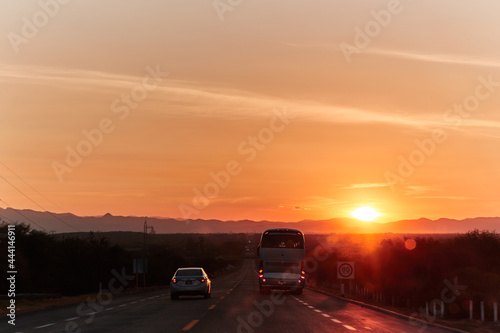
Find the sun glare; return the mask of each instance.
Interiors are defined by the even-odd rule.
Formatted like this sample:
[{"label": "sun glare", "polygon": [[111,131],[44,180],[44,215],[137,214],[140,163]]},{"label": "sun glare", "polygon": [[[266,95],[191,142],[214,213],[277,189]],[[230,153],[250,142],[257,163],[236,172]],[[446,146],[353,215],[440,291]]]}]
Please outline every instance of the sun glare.
[{"label": "sun glare", "polygon": [[355,218],[364,221],[372,221],[381,215],[381,214],[374,209],[370,207],[361,207],[351,212],[351,215]]}]

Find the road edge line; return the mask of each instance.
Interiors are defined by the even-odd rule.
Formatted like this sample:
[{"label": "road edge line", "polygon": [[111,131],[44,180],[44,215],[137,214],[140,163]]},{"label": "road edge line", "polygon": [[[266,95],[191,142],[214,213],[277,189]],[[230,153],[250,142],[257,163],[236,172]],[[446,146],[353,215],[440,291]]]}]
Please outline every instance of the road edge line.
[{"label": "road edge line", "polygon": [[439,328],[458,333],[472,333],[469,331],[465,331],[458,329],[427,321],[424,321],[420,319],[413,318],[403,314],[369,304],[336,295],[332,293],[306,286],[307,289],[327,295],[338,299],[347,302],[354,304],[374,310],[380,312],[404,319],[417,321],[434,327]]}]

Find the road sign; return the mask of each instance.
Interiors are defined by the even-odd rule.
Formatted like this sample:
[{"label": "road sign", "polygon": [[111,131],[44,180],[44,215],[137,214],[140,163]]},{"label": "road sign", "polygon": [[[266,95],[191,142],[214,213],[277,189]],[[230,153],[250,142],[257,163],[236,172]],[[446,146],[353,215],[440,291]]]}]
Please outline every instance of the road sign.
[{"label": "road sign", "polygon": [[136,274],[143,274],[148,273],[148,263],[147,259],[144,259],[140,258],[138,259],[134,259],[133,262],[133,273]]},{"label": "road sign", "polygon": [[339,262],[341,261],[337,262],[337,278],[340,279],[354,279],[354,263],[353,261],[343,262]]}]

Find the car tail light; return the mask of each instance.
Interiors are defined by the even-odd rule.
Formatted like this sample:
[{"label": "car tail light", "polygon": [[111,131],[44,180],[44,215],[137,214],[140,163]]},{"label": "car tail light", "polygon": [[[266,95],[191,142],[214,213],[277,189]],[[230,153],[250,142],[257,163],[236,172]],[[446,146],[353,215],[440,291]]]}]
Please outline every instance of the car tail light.
[{"label": "car tail light", "polygon": [[266,282],[266,279],[264,278],[261,280],[264,282]]},{"label": "car tail light", "polygon": [[172,281],[174,284],[177,283],[177,279],[173,278],[175,279],[172,279]]},{"label": "car tail light", "polygon": [[201,279],[200,282],[203,282],[201,283],[205,282],[205,279]]},{"label": "car tail light", "polygon": [[262,274],[263,270],[261,268],[259,271],[259,274]]},{"label": "car tail light", "polygon": [[263,274],[259,274],[259,278],[263,278]]}]

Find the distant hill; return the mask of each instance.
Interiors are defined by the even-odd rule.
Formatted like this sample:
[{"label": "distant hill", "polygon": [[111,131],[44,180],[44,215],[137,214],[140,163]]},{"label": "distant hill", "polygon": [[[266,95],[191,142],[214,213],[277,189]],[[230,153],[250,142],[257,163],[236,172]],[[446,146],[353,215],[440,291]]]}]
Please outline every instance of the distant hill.
[{"label": "distant hill", "polygon": [[[326,220],[305,220],[297,222],[259,221],[244,220],[238,221],[205,220],[199,219],[188,221],[169,218],[147,218],[148,225],[153,226],[156,233],[259,233],[266,229],[279,227],[300,229],[305,233],[442,233],[463,233],[474,229],[487,230],[500,230],[500,217],[478,217],[459,220],[443,218],[435,220],[423,218],[412,220],[403,220],[387,223],[365,222],[349,218],[337,218]],[[114,216],[108,213],[103,216],[82,217],[67,213],[59,214],[29,210],[15,210],[10,208],[4,209],[0,207],[0,218],[5,222],[30,223],[34,229],[41,229],[35,225],[31,221],[43,227],[46,231],[59,233],[81,231],[142,231],[145,217],[119,216]]]}]

